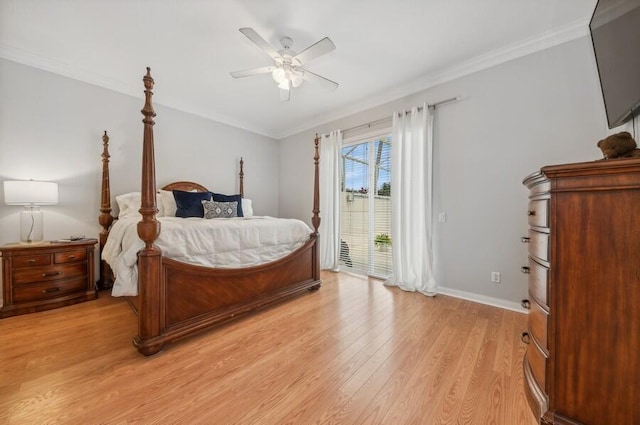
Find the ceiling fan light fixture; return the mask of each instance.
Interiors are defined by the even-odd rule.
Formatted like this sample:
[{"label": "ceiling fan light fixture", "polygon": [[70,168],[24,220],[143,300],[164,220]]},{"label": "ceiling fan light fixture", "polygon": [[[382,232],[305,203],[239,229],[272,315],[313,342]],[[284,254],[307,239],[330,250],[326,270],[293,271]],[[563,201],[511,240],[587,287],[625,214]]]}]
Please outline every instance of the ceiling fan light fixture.
[{"label": "ceiling fan light fixture", "polygon": [[273,78],[276,82],[281,83],[283,79],[287,78],[286,77],[284,69],[280,68],[277,68],[273,70],[272,75]]},{"label": "ceiling fan light fixture", "polygon": [[285,78],[283,78],[281,82],[279,84],[279,88],[285,90],[289,90],[291,85],[290,86],[291,81],[289,79]]},{"label": "ceiling fan light fixture", "polygon": [[304,80],[304,73],[299,71],[295,71],[291,73],[291,82],[293,87],[299,87],[302,83]]},{"label": "ceiling fan light fixture", "polygon": [[339,84],[301,67],[309,61],[332,51],[336,48],[330,39],[326,37],[299,53],[290,49],[294,41],[288,37],[283,37],[280,41],[284,49],[277,51],[273,47],[251,28],[246,28],[240,28],[240,32],[266,53],[273,61],[273,65],[247,70],[230,72],[232,78],[238,78],[270,73],[280,89],[280,101],[289,101],[291,89],[298,87],[307,79],[320,83],[330,90],[335,90]]}]

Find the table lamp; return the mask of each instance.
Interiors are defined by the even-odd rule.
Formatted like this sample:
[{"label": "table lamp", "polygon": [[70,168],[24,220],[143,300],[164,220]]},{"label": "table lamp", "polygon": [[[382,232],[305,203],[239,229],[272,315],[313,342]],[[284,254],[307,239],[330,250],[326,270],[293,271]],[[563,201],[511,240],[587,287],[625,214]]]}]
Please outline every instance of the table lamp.
[{"label": "table lamp", "polygon": [[28,181],[4,181],[4,196],[6,205],[22,205],[25,207],[20,216],[20,233],[21,243],[31,243],[38,242],[43,240],[43,224],[42,213],[40,210],[40,205],[54,205],[58,203],[58,183],[30,180]]}]

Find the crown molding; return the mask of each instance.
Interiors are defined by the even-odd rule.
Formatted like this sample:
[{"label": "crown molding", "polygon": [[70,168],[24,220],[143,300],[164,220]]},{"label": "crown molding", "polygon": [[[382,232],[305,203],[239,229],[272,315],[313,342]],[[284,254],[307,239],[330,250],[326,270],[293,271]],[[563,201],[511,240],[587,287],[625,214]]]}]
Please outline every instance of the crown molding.
[{"label": "crown molding", "polygon": [[575,21],[556,30],[546,32],[540,35],[473,58],[450,67],[433,74],[427,75],[411,82],[377,94],[369,97],[362,101],[354,103],[348,106],[317,117],[313,120],[289,128],[287,132],[278,134],[277,138],[281,139],[318,126],[332,122],[350,115],[388,103],[404,97],[494,66],[566,43],[589,35],[588,27],[589,18]]},{"label": "crown molding", "polygon": [[[171,101],[155,102],[160,105],[278,140],[345,117],[401,98],[488,68],[583,37],[588,35],[588,19],[583,19],[564,26],[556,30],[547,32],[540,35],[476,57],[440,71],[420,78],[406,84],[373,95],[340,109],[334,110],[281,131],[259,127],[227,116],[203,112]],[[0,41],[0,57],[15,62],[84,82],[138,98],[143,98],[139,87],[65,63],[35,54]]]},{"label": "crown molding", "polygon": [[[0,41],[0,57],[11,61],[73,79],[140,99],[144,99],[142,87],[136,84],[128,83],[102,75],[62,62],[38,55]],[[154,99],[154,104],[166,107],[237,128],[242,129],[277,140],[273,131],[252,125],[246,122],[225,116],[198,111],[175,102],[165,100],[160,102]]]}]

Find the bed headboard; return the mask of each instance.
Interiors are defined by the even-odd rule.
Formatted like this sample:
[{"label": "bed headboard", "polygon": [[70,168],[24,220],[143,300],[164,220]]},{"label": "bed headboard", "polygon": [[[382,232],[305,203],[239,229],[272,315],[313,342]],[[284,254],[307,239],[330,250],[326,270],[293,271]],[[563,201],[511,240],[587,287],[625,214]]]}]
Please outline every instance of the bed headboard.
[{"label": "bed headboard", "polygon": [[205,187],[199,184],[194,182],[184,181],[177,182],[171,183],[162,187],[162,190],[170,191],[173,190],[177,190],[191,192],[189,191],[198,192],[208,192],[209,190]]}]

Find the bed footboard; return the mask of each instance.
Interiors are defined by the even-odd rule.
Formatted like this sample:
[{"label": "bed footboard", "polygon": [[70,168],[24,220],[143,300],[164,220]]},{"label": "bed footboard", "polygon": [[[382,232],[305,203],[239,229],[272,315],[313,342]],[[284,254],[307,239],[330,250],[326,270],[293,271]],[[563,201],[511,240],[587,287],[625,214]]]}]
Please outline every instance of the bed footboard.
[{"label": "bed footboard", "polygon": [[237,318],[261,308],[266,307],[288,298],[302,291],[319,288],[321,282],[312,272],[317,256],[317,238],[313,235],[305,245],[283,259],[265,265],[240,269],[215,269],[183,263],[166,258],[162,258],[162,267],[160,289],[161,299],[157,300],[157,308],[160,313],[156,316],[140,316],[140,322],[144,321],[147,328],[159,330],[158,335],[145,339],[136,338],[133,342],[142,354],[151,355],[161,350],[164,343],[176,340],[196,332]]}]

